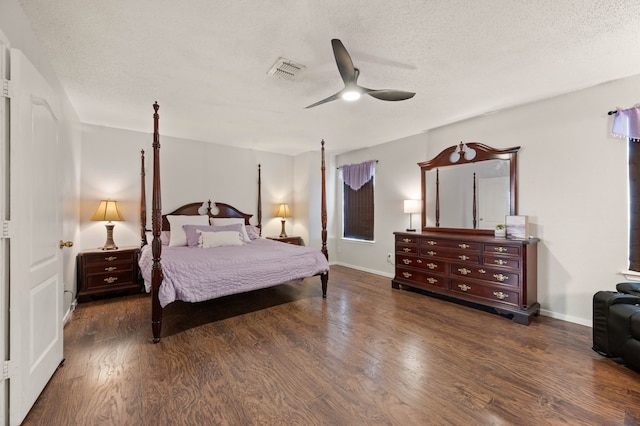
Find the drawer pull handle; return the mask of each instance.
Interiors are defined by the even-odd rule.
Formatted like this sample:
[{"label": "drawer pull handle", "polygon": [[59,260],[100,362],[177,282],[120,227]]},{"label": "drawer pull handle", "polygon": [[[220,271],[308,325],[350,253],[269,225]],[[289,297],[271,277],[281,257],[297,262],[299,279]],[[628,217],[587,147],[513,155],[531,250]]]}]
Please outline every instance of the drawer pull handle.
[{"label": "drawer pull handle", "polygon": [[429,269],[434,270],[432,269],[437,269],[437,266],[439,265],[432,263],[428,263],[427,266]]},{"label": "drawer pull handle", "polygon": [[422,264],[422,260],[421,259],[417,259],[416,261],[418,264]]},{"label": "drawer pull handle", "polygon": [[431,256],[437,255],[436,254],[436,252],[434,251],[428,251],[427,254]]},{"label": "drawer pull handle", "polygon": [[509,297],[508,294],[506,294],[502,292],[493,292],[493,295],[497,297],[498,299],[503,300]]},{"label": "drawer pull handle", "polygon": [[118,268],[116,267],[107,267],[106,266],[105,271],[110,272],[114,271]]},{"label": "drawer pull handle", "polygon": [[472,271],[465,268],[461,268],[457,270],[463,275],[466,275],[472,272]]},{"label": "drawer pull handle", "polygon": [[412,263],[412,260],[408,259],[402,259],[403,263],[406,265],[408,265]]},{"label": "drawer pull handle", "polygon": [[428,278],[427,279],[428,283],[433,284],[437,283],[438,282],[437,279],[435,279],[430,277]]},{"label": "drawer pull handle", "polygon": [[437,242],[432,240],[429,240],[428,239],[427,244],[432,246],[437,245]]},{"label": "drawer pull handle", "polygon": [[479,269],[478,272],[482,274],[485,274],[486,272],[487,271],[483,269]]},{"label": "drawer pull handle", "polygon": [[460,255],[458,256],[459,258],[460,259],[464,261],[469,259],[469,256],[463,255]]},{"label": "drawer pull handle", "polygon": [[459,284],[458,286],[461,290],[465,292],[471,289],[471,287],[465,284]]},{"label": "drawer pull handle", "polygon": [[507,261],[499,259],[495,260],[494,259],[494,263],[496,263],[498,265],[503,265],[507,264]]},{"label": "drawer pull handle", "polygon": [[402,273],[405,278],[410,278],[412,275],[413,274],[406,272],[404,272]]},{"label": "drawer pull handle", "polygon": [[401,240],[405,243],[410,243],[413,241],[409,238],[404,238]]},{"label": "drawer pull handle", "polygon": [[108,277],[103,280],[109,284],[111,284],[118,280],[118,278],[116,277]]},{"label": "drawer pull handle", "polygon": [[509,279],[509,277],[502,274],[495,274],[492,276],[498,280],[498,281],[503,282]]},{"label": "drawer pull handle", "polygon": [[460,246],[459,247],[462,249],[466,249],[470,247],[468,244],[462,243],[458,245]]},{"label": "drawer pull handle", "polygon": [[500,252],[501,253],[508,251],[508,248],[502,247],[497,247],[493,250]]},{"label": "drawer pull handle", "polygon": [[403,248],[403,251],[406,253],[411,251],[411,249],[409,248]]},{"label": "drawer pull handle", "polygon": [[115,256],[108,256],[110,257],[106,257],[105,260],[106,261],[112,261],[117,260],[117,257]]}]

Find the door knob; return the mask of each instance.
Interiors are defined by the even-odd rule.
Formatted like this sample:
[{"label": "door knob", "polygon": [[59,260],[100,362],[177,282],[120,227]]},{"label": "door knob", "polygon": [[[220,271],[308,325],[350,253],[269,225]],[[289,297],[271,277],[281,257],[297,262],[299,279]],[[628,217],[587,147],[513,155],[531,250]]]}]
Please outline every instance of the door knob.
[{"label": "door knob", "polygon": [[62,249],[64,247],[71,247],[73,246],[73,242],[71,241],[64,241],[60,240],[59,243],[59,248]]}]

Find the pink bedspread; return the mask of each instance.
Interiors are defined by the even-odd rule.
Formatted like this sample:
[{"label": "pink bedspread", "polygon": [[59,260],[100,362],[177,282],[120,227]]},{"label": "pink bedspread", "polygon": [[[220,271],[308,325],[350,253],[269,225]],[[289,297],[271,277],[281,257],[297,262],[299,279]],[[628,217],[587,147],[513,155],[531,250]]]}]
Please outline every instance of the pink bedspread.
[{"label": "pink bedspread", "polygon": [[[188,302],[197,302],[268,287],[311,276],[329,270],[328,262],[322,253],[317,249],[263,239],[258,239],[244,245],[210,248],[162,246],[161,261],[163,273],[163,280],[159,293],[160,303],[163,307],[176,300]],[[143,246],[139,263],[147,292],[151,292],[151,271],[153,260],[151,246]]]}]

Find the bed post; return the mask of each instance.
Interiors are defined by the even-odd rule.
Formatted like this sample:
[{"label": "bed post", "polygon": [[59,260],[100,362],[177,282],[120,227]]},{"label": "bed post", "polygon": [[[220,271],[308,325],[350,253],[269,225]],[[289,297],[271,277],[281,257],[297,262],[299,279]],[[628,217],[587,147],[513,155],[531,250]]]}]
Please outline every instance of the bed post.
[{"label": "bed post", "polygon": [[[325,156],[324,139],[321,142],[321,209],[322,239],[322,246],[321,251],[328,261],[329,258],[326,242],[327,242],[327,218],[326,195],[325,170]],[[323,298],[326,298],[328,278],[328,271],[321,275],[322,288]]]},{"label": "bed post", "polygon": [[144,150],[141,150],[141,186],[140,209],[140,216],[141,230],[140,228],[141,236],[141,247],[148,244],[146,236],[146,219],[147,215],[146,208],[146,199],[145,176],[145,169],[144,165],[145,159]]},{"label": "bed post", "polygon": [[258,189],[257,214],[257,218],[258,222],[257,227],[259,230],[259,234],[261,237],[262,225],[261,227],[262,217],[262,212],[261,191],[261,164],[258,164]]},{"label": "bed post", "polygon": [[161,244],[160,237],[162,224],[161,209],[160,167],[159,118],[158,112],[159,106],[156,101],[153,106],[154,110],[154,124],[153,147],[154,152],[153,163],[152,215],[152,231],[153,235],[152,248],[153,259],[152,274],[152,321],[153,343],[159,342],[161,333],[162,313],[162,309],[159,299],[159,290],[162,279],[161,254]]}]

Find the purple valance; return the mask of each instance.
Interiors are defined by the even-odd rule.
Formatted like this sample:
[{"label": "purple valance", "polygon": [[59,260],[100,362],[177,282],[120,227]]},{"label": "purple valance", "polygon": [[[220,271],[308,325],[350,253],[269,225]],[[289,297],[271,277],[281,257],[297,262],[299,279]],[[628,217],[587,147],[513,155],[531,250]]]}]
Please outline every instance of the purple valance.
[{"label": "purple valance", "polygon": [[612,134],[615,136],[627,138],[631,139],[635,141],[640,141],[640,107],[637,106],[629,109],[618,109],[615,114],[612,129]]},{"label": "purple valance", "polygon": [[354,190],[358,190],[374,176],[375,168],[375,160],[371,160],[362,163],[345,165],[341,166],[344,183]]}]

